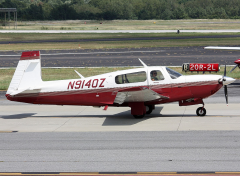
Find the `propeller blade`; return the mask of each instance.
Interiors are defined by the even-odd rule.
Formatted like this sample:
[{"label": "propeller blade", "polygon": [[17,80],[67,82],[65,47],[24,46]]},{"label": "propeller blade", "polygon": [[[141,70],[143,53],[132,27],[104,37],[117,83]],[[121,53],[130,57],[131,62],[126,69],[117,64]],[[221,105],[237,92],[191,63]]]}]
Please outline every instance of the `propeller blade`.
[{"label": "propeller blade", "polygon": [[226,66],[225,64],[224,75],[225,77],[226,75]]},{"label": "propeller blade", "polygon": [[237,67],[239,66],[237,64],[230,72],[230,73]]},{"label": "propeller blade", "polygon": [[226,64],[224,70],[224,75],[222,77],[222,85],[225,80],[225,78],[224,78],[226,75]]},{"label": "propeller blade", "polygon": [[227,85],[224,85],[224,90],[226,101],[227,106],[228,104],[228,94]]}]

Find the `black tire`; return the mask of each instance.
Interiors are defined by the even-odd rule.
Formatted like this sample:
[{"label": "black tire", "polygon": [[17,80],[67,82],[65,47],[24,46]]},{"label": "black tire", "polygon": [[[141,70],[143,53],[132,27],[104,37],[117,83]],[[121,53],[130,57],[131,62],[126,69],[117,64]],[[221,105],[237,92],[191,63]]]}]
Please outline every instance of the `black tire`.
[{"label": "black tire", "polygon": [[206,109],[202,107],[200,107],[196,110],[196,114],[199,116],[205,116],[206,114]]},{"label": "black tire", "polygon": [[151,114],[153,110],[153,106],[152,105],[148,105],[147,107],[146,105],[146,114]]},{"label": "black tire", "polygon": [[145,114],[141,115],[134,115],[133,114],[134,118],[139,119],[143,118],[145,115]]}]

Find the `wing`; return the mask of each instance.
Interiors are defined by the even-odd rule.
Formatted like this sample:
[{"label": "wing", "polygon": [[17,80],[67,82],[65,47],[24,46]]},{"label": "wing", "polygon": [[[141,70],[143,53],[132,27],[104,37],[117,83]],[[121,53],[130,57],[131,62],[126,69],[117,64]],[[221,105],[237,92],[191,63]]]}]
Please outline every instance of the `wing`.
[{"label": "wing", "polygon": [[136,88],[125,89],[118,91],[118,92],[115,98],[114,103],[123,104],[121,103],[128,102],[143,102],[155,100],[160,99],[158,100],[165,99],[169,99],[169,97],[163,96],[159,94],[154,91],[151,90],[146,87],[134,87]]}]

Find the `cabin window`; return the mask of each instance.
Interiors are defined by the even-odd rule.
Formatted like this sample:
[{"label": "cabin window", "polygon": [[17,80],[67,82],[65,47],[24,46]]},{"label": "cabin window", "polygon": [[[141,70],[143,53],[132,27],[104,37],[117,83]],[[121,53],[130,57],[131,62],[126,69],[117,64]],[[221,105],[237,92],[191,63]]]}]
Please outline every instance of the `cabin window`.
[{"label": "cabin window", "polygon": [[176,79],[181,76],[183,76],[181,74],[171,69],[166,67],[166,69],[172,79]]},{"label": "cabin window", "polygon": [[145,82],[147,78],[146,77],[146,72],[144,71],[139,72],[131,73],[119,75],[115,77],[115,83],[118,84],[136,83],[139,82]]},{"label": "cabin window", "polygon": [[157,81],[164,80],[164,77],[161,71],[159,70],[152,70],[150,73],[151,80],[153,81]]}]

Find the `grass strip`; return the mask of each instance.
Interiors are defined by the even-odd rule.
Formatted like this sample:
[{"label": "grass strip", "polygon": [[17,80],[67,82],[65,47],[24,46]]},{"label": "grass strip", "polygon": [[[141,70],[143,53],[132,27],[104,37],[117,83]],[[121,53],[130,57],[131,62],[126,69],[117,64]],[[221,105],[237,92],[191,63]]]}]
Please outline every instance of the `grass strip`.
[{"label": "grass strip", "polygon": [[[112,68],[104,67],[102,68],[64,68],[56,69],[46,68],[42,68],[42,77],[43,81],[61,80],[70,79],[80,79],[78,75],[73,71],[76,70],[80,73],[85,77],[87,77],[102,74],[116,71],[120,70],[124,70],[134,68],[132,67],[120,67]],[[11,81],[13,75],[15,71],[15,67],[10,69],[0,69],[0,90],[7,90]],[[237,68],[231,73],[228,72],[233,68],[231,67],[227,67],[227,76],[237,79],[240,79],[240,69]],[[180,73],[184,75],[194,75],[199,73],[193,72],[194,73],[189,72],[185,73],[186,72],[182,72],[182,68],[180,67],[171,67],[171,69],[175,70]],[[206,72],[205,74],[212,74],[223,75],[224,69],[224,67],[221,67],[221,71],[216,73],[214,72],[210,73]],[[199,74],[203,74],[200,71]]]},{"label": "grass strip", "polygon": [[[206,29],[210,30],[229,29],[240,29],[240,24],[238,19],[192,19],[170,20],[158,20],[153,20],[76,20],[42,21],[18,21],[18,25],[17,29],[20,30],[178,30],[176,29],[185,30]],[[10,29],[14,29],[13,22],[11,27],[5,26],[0,27],[0,29],[6,30]]]},{"label": "grass strip", "polygon": [[[211,45],[220,46],[227,46],[239,45],[239,41],[240,37],[231,37],[231,35],[238,35],[235,33],[208,34],[198,33],[185,33],[180,35],[171,33],[163,34],[121,34],[123,33],[115,34],[16,34],[10,33],[12,34],[0,34],[0,40],[9,43],[7,44],[0,44],[0,50],[12,50],[16,51],[23,50],[44,50],[67,49],[102,49],[125,48],[131,48],[154,47],[173,47],[196,46],[207,46]],[[63,42],[68,40],[95,39],[105,39],[117,38],[121,39],[128,38],[138,38],[141,37],[150,38],[147,40],[143,40],[111,41],[89,41],[67,42]],[[177,39],[160,39],[156,40],[156,37],[179,37],[214,36],[222,36],[220,35],[229,36],[226,38],[199,38]],[[44,41],[44,43],[22,43],[16,44],[10,43],[13,41],[30,41],[35,40]],[[60,41],[58,42],[50,42],[53,40]]]},{"label": "grass strip", "polygon": [[114,38],[132,38],[147,37],[151,38],[158,37],[185,37],[206,36],[210,36],[235,35],[239,35],[239,33],[182,33],[178,34],[174,33],[103,33],[101,34],[95,33],[48,33],[0,33],[0,41],[20,41],[49,40],[71,40],[92,39],[100,39],[109,38],[107,39]]},{"label": "grass strip", "polygon": [[120,41],[101,41],[79,42],[65,42],[53,43],[49,42],[43,43],[38,43],[30,44],[32,43],[12,44],[0,44],[0,50],[11,50],[15,51],[24,50],[50,50],[65,49],[69,50],[78,49],[82,50],[83,49],[103,49],[126,48],[141,48],[148,47],[146,48],[153,47],[174,47],[197,46],[230,46],[239,45],[239,43],[240,37],[237,37],[233,38],[228,38],[206,39],[185,39],[157,40],[142,40]]}]

